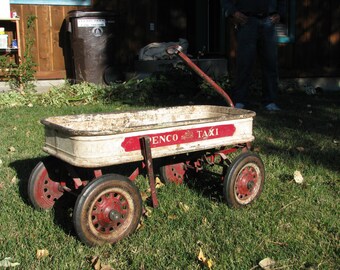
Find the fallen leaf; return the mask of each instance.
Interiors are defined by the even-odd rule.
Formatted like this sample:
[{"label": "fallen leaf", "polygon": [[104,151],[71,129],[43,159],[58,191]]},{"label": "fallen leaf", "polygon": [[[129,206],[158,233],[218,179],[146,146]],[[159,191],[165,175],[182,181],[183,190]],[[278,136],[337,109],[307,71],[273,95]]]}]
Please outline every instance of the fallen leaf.
[{"label": "fallen leaf", "polygon": [[19,181],[17,181],[17,177],[15,175],[11,180],[12,185],[13,184],[15,184]]},{"label": "fallen leaf", "polygon": [[0,158],[0,167],[3,163],[3,162]]},{"label": "fallen leaf", "polygon": [[90,262],[91,262],[91,266],[93,270],[113,270],[113,269],[110,265],[106,265],[102,264],[101,263],[99,256],[92,256]]},{"label": "fallen leaf", "polygon": [[42,259],[40,258],[48,257],[49,255],[49,251],[45,249],[41,249],[43,250],[37,250],[37,251],[36,255],[37,259]]},{"label": "fallen leaf", "polygon": [[14,128],[13,126],[13,130],[16,131],[17,129],[16,125]]},{"label": "fallen leaf", "polygon": [[305,150],[304,147],[296,147],[296,148],[299,152],[303,152]]},{"label": "fallen leaf", "polygon": [[272,137],[268,137],[268,140],[272,143],[274,143],[274,139]]},{"label": "fallen leaf", "polygon": [[179,202],[179,206],[184,212],[188,212],[190,209],[191,208],[187,205],[181,202]]},{"label": "fallen leaf", "polygon": [[300,171],[295,171],[294,174],[294,179],[296,183],[301,184],[304,182],[304,179]]},{"label": "fallen leaf", "polygon": [[8,148],[8,151],[11,152],[15,152],[17,150],[12,146]]},{"label": "fallen leaf", "polygon": [[206,259],[206,257],[205,257],[203,252],[201,248],[200,248],[198,256],[198,260],[201,261],[205,261]]},{"label": "fallen leaf", "polygon": [[177,219],[178,217],[175,215],[170,215],[169,214],[168,219],[173,220]]},{"label": "fallen leaf", "polygon": [[4,183],[2,182],[0,182],[0,189],[1,191],[4,187]]},{"label": "fallen leaf", "polygon": [[101,265],[101,266],[100,270],[113,270],[113,268],[109,265]]},{"label": "fallen leaf", "polygon": [[144,229],[144,224],[142,219],[140,219],[140,221],[137,226],[136,231],[141,230],[143,227]]},{"label": "fallen leaf", "polygon": [[26,106],[31,107],[33,107],[33,105],[34,104],[30,103]]},{"label": "fallen leaf", "polygon": [[262,268],[260,269],[269,270],[274,268],[271,266],[274,266],[276,262],[270,258],[266,258],[264,259],[259,262],[259,266]]},{"label": "fallen leaf", "polygon": [[144,215],[147,217],[151,217],[152,213],[152,208],[147,206],[146,205]]},{"label": "fallen leaf", "polygon": [[141,195],[142,201],[146,201],[150,196],[150,194],[146,192],[141,192]]},{"label": "fallen leaf", "polygon": [[9,267],[14,267],[20,265],[20,263],[16,262],[11,262],[12,258],[11,260],[11,257],[8,257],[4,258],[4,259],[0,261],[0,267],[8,268]]},{"label": "fallen leaf", "polygon": [[100,261],[99,256],[93,256],[91,259],[91,265],[94,270],[99,270],[101,269],[101,265]]},{"label": "fallen leaf", "polygon": [[211,269],[213,265],[213,261],[210,259],[208,259],[205,264],[209,269]]},{"label": "fallen leaf", "polygon": [[210,259],[209,259],[206,257],[205,256],[201,248],[200,247],[199,252],[198,257],[197,257],[199,261],[200,261],[206,266],[210,269],[211,269],[213,265],[213,261]]},{"label": "fallen leaf", "polygon": [[161,181],[159,177],[156,177],[155,180],[155,186],[157,189],[163,187],[164,185]]}]

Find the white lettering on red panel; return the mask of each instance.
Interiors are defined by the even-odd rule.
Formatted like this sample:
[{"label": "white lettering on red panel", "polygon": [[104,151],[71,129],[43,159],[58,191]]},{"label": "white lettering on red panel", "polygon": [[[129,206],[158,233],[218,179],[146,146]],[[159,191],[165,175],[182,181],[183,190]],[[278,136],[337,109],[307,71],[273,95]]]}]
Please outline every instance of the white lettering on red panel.
[{"label": "white lettering on red panel", "polygon": [[[181,144],[213,139],[233,136],[236,129],[232,123],[228,125],[224,125],[196,128],[185,130],[177,130],[168,132],[153,134],[148,134],[142,135],[150,137],[150,144],[151,148],[161,147]],[[140,136],[133,136],[131,137],[126,137],[121,145],[126,152],[138,150],[140,149]]]}]

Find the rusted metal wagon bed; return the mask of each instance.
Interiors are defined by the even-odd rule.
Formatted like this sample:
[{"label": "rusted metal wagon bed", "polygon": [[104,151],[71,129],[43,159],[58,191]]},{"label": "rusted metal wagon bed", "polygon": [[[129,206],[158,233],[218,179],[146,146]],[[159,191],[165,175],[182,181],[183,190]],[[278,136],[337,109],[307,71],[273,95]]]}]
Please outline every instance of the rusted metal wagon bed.
[{"label": "rusted metal wagon bed", "polygon": [[253,141],[252,126],[254,112],[227,107],[204,105],[196,105],[127,112],[101,114],[75,115],[51,117],[41,121],[45,126],[46,143],[45,141],[44,151],[65,161],[75,166],[93,168],[144,160],[141,152],[140,137],[149,137],[153,158],[176,155],[215,148],[227,145],[241,144]]},{"label": "rusted metal wagon bed", "polygon": [[151,192],[152,203],[156,208],[158,204],[155,186],[155,173],[165,182],[183,183],[189,170],[197,172],[208,166],[222,166],[220,177],[223,182],[223,193],[226,203],[232,207],[241,207],[250,203],[260,195],[264,182],[264,166],[259,156],[250,151],[250,146],[254,138],[252,130],[255,113],[251,111],[230,107],[206,105],[195,105],[114,113],[73,115],[50,117],[42,120],[45,130],[45,143],[43,148],[50,156],[37,164],[30,176],[28,188],[29,198],[36,209],[50,209],[66,193],[77,195],[73,216],[73,223],[78,236],[87,245],[99,245],[105,243],[114,243],[133,232],[138,225],[142,212],[142,202],[140,193],[134,181],[138,175],[143,174],[148,176]]}]

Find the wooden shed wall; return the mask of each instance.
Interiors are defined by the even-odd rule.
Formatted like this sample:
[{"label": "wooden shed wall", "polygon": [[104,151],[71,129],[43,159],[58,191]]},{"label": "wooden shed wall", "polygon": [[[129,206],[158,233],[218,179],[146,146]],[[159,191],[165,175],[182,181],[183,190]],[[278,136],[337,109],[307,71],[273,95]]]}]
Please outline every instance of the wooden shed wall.
[{"label": "wooden shed wall", "polygon": [[34,35],[35,42],[33,48],[33,54],[34,60],[37,64],[37,72],[36,77],[45,79],[58,78],[65,78],[65,67],[63,53],[59,45],[59,34],[64,19],[69,11],[79,9],[77,6],[59,6],[37,5],[11,5],[11,10],[16,12],[20,18],[21,42],[20,47],[25,49],[25,41],[24,37],[27,30],[27,17],[33,15],[37,17],[35,24],[35,37]]},{"label": "wooden shed wall", "polygon": [[[282,77],[340,76],[340,9],[339,0],[296,0],[295,42],[279,45],[279,67]],[[199,40],[200,31],[197,31],[198,16],[192,16],[195,0],[175,0],[169,1],[147,0],[94,0],[93,8],[97,10],[109,10],[118,14],[117,20],[119,24],[117,36],[119,61],[120,64],[127,66],[133,61],[140,48],[151,42],[158,41],[172,41],[181,37],[188,38],[191,42],[191,47],[198,49],[192,42]],[[38,65],[37,71],[37,78],[65,78],[65,68],[62,50],[59,46],[59,34],[62,23],[69,10],[82,9],[86,7],[68,6],[21,5],[11,5],[11,10],[15,10],[21,18],[22,36],[24,36],[26,19],[28,15],[37,15],[34,52],[35,60]],[[227,52],[225,56],[229,58],[230,68],[233,69],[235,61],[235,41],[231,30],[227,32],[219,38],[227,40]],[[155,23],[155,30],[150,29],[150,23]],[[26,41],[22,37],[22,44]]]}]

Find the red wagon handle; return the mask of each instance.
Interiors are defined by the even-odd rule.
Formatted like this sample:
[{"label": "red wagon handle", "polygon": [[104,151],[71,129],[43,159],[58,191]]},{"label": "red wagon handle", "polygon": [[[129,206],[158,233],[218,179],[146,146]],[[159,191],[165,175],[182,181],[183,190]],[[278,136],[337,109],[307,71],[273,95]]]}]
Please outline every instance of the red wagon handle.
[{"label": "red wagon handle", "polygon": [[221,95],[222,95],[227,102],[230,107],[234,107],[234,105],[231,99],[227,93],[213,80],[206,74],[195,64],[190,59],[190,58],[185,55],[182,51],[182,47],[178,45],[174,45],[176,46],[171,46],[167,48],[166,52],[170,55],[176,54],[177,55],[191,68],[203,79],[208,83]]}]

